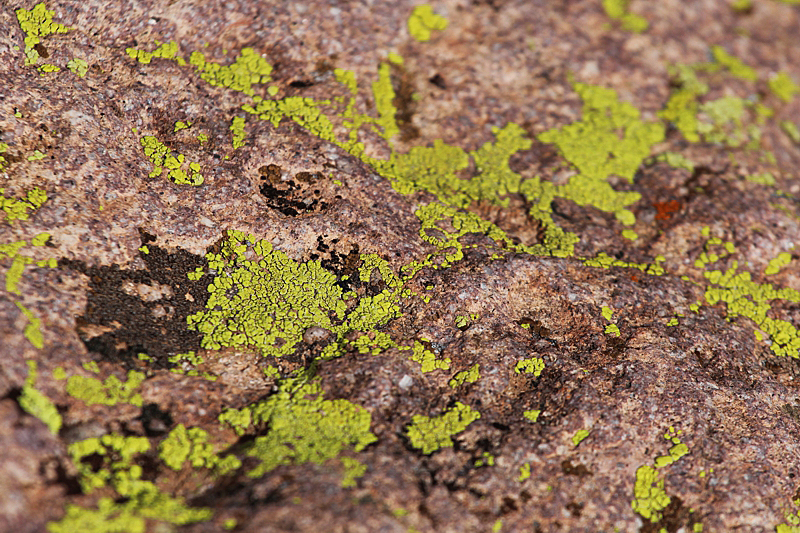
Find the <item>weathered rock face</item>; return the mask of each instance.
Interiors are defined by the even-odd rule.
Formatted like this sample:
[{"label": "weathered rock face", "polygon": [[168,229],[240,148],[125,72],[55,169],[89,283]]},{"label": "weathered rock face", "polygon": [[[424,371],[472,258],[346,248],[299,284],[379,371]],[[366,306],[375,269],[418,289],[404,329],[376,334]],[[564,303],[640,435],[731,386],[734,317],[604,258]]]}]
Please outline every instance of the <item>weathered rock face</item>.
[{"label": "weathered rock face", "polygon": [[605,2],[440,2],[428,6],[303,3],[62,1],[0,8],[0,172],[0,329],[0,531],[207,531],[800,531],[798,357],[800,353],[800,268],[795,244],[800,240],[800,6],[769,0],[690,3]]}]

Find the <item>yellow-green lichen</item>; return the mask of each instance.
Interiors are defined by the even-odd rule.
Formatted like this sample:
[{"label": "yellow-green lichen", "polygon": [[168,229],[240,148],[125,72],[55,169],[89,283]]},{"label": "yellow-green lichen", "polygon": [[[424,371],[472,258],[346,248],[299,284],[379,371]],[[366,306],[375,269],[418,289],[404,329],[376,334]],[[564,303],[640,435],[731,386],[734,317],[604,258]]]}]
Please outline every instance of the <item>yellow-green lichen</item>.
[{"label": "yellow-green lichen", "polygon": [[536,422],[541,413],[541,410],[527,410],[523,412],[523,416],[528,420],[532,422]]},{"label": "yellow-green lichen", "polygon": [[319,385],[314,383],[301,384],[294,380],[288,379],[281,384],[278,392],[264,400],[240,410],[228,410],[220,416],[220,420],[244,431],[250,425],[267,428],[266,434],[256,437],[247,451],[247,455],[257,458],[261,463],[247,474],[254,477],[260,476],[283,464],[311,462],[320,463],[336,457],[346,448],[358,452],[378,439],[370,431],[371,416],[368,411],[344,399],[326,400]]},{"label": "yellow-green lichen", "polygon": [[585,439],[590,435],[590,431],[585,429],[579,429],[571,439],[574,446],[576,447]]},{"label": "yellow-green lichen", "polygon": [[682,443],[678,436],[683,432],[677,431],[671,425],[663,437],[674,445],[669,450],[668,455],[660,456],[655,459],[654,463],[656,468],[662,468],[671,464],[678,460],[685,455],[689,453],[688,446],[684,443]]},{"label": "yellow-green lichen", "polygon": [[772,173],[768,172],[762,172],[746,176],[746,180],[749,182],[768,186],[775,185],[776,181]]},{"label": "yellow-green lichen", "polygon": [[28,320],[23,333],[30,343],[37,349],[42,349],[44,345],[44,339],[41,330],[41,320],[37,317],[22,304],[19,302],[15,302],[18,307]]},{"label": "yellow-green lichen", "polygon": [[699,110],[706,119],[697,122],[697,132],[701,134],[706,142],[723,143],[732,148],[741,146],[749,139],[750,134],[743,126],[743,121],[747,104],[744,99],[730,96],[726,96],[706,102],[699,106]]},{"label": "yellow-green lichen", "polygon": [[603,0],[602,3],[604,9],[610,18],[620,21],[624,30],[639,33],[645,31],[648,27],[648,22],[644,17],[628,12],[628,5],[631,0]]},{"label": "yellow-green lichen", "polygon": [[159,445],[159,456],[169,468],[177,471],[182,469],[187,461],[194,468],[201,468],[214,469],[221,475],[241,467],[241,461],[233,455],[229,455],[221,459],[214,451],[212,444],[208,442],[209,438],[208,432],[200,428],[192,428],[186,429],[183,424],[178,424]]},{"label": "yellow-green lichen", "polygon": [[184,171],[181,167],[185,163],[185,158],[184,154],[172,155],[168,147],[163,144],[155,136],[144,136],[140,139],[140,143],[146,155],[154,165],[154,168],[148,176],[152,178],[160,176],[165,168],[169,171],[167,175],[168,179],[174,183],[180,185],[184,185],[200,186],[204,181],[204,177],[200,174],[201,168],[200,164],[195,162],[188,163],[189,172]]},{"label": "yellow-green lichen", "polygon": [[430,40],[432,31],[442,31],[446,29],[448,25],[448,21],[445,17],[435,14],[430,5],[425,4],[415,7],[407,22],[409,33],[412,37],[418,41],[424,42]]},{"label": "yellow-green lichen", "polygon": [[780,126],[786,135],[795,143],[800,144],[800,130],[796,124],[790,121],[786,120],[785,121],[781,121]]},{"label": "yellow-green lichen", "polygon": [[188,351],[190,352],[176,354],[168,358],[168,361],[176,366],[170,369],[171,373],[184,374],[193,377],[201,376],[208,381],[216,381],[217,377],[207,372],[200,373],[195,367],[203,363],[204,361],[203,357],[199,355],[196,355],[194,351]]},{"label": "yellow-green lichen", "polygon": [[[214,515],[210,509],[187,507],[180,498],[172,496],[158,488],[155,483],[141,479],[143,472],[142,466],[134,463],[135,456],[149,451],[150,443],[146,437],[126,437],[121,435],[112,434],[101,437],[94,437],[73,443],[69,447],[70,454],[79,474],[79,483],[86,494],[109,484],[118,497],[101,497],[97,503],[97,508],[89,508],[71,504],[67,505],[65,515],[61,520],[48,523],[47,528],[50,533],[71,533],[78,531],[89,533],[143,533],[152,528],[152,522],[161,522],[177,525],[183,525],[208,520]],[[100,457],[101,465],[91,465],[83,460],[91,456]]]},{"label": "yellow-green lichen", "polygon": [[[604,332],[611,335],[620,336],[620,331],[617,325],[613,323],[606,325]],[[602,315],[606,320],[610,322],[612,318],[613,314],[613,310],[611,308],[604,306],[601,310]]]},{"label": "yellow-green lichen", "polygon": [[770,260],[768,265],[765,271],[765,275],[772,275],[776,274],[784,267],[788,265],[791,261],[792,257],[790,253],[786,252],[782,252],[776,257]]},{"label": "yellow-green lichen", "polygon": [[368,466],[355,459],[346,456],[339,459],[344,467],[344,475],[341,484],[342,488],[355,487],[356,485],[356,480],[364,475]]},{"label": "yellow-green lichen", "polygon": [[658,122],[647,123],[640,121],[640,111],[628,103],[619,101],[615,90],[577,83],[573,86],[584,102],[582,120],[558,129],[549,130],[537,136],[540,141],[555,144],[563,155],[579,172],[565,184],[556,186],[543,182],[538,204],[540,210],[549,212],[552,199],[557,196],[571,200],[580,205],[592,205],[604,211],[612,212],[622,224],[631,225],[635,222],[635,216],[626,208],[640,198],[639,192],[615,191],[607,181],[613,174],[632,183],[635,172],[650,152],[651,146],[664,139],[664,126]]},{"label": "yellow-green lichen", "polygon": [[397,110],[393,103],[396,96],[392,86],[392,82],[390,76],[390,66],[386,63],[382,63],[378,72],[378,80],[372,83],[372,91],[374,96],[376,109],[379,115],[375,121],[376,125],[381,129],[377,131],[387,142],[400,131],[395,120],[395,115]]},{"label": "yellow-green lichen", "polygon": [[479,468],[485,466],[494,466],[495,462],[495,458],[494,455],[488,452],[483,452],[480,459],[478,459],[473,463],[474,467]]},{"label": "yellow-green lichen", "polygon": [[78,58],[73,58],[67,62],[67,68],[72,72],[82,78],[87,74],[88,70],[88,64],[85,60]]},{"label": "yellow-green lichen", "polygon": [[39,54],[35,48],[36,45],[41,43],[41,39],[53,34],[66,33],[72,29],[63,25],[53,22],[53,16],[55,12],[46,9],[44,2],[40,2],[34,6],[32,10],[27,10],[20,8],[15,11],[20,27],[25,34],[24,45],[25,43],[25,65],[32,65],[36,64],[39,58]]},{"label": "yellow-green lichen", "polygon": [[768,80],[768,85],[772,92],[786,102],[790,102],[795,94],[800,92],[800,86],[794,82],[788,73],[783,70]]},{"label": "yellow-green lichen", "polygon": [[413,447],[421,450],[423,454],[429,454],[443,447],[453,447],[452,436],[462,431],[474,421],[480,418],[480,413],[467,405],[457,402],[455,406],[447,410],[441,415],[437,417],[430,417],[422,415],[413,415],[411,424],[408,428],[407,433],[410,442]]},{"label": "yellow-green lichen", "polygon": [[520,468],[520,473],[517,479],[518,482],[523,482],[531,477],[531,467],[530,463],[524,463]]},{"label": "yellow-green lichen", "polygon": [[195,67],[200,74],[201,78],[213,86],[224,87],[241,92],[249,96],[254,96],[253,84],[268,83],[271,79],[272,66],[252,48],[243,48],[232,65],[221,65],[215,62],[207,61],[203,53],[196,51],[190,55],[189,63]]},{"label": "yellow-green lichen", "polygon": [[112,406],[121,403],[128,403],[138,406],[142,406],[143,400],[137,390],[145,378],[145,374],[134,370],[129,370],[127,382],[123,382],[113,375],[102,381],[96,378],[74,375],[67,380],[66,392],[72,396],[81,400],[88,405],[99,404]]},{"label": "yellow-green lichen", "polygon": [[29,211],[35,211],[41,207],[46,201],[48,197],[45,191],[37,187],[35,187],[26,193],[25,199],[15,199],[4,196],[5,189],[0,187],[0,210],[5,213],[6,219],[9,222],[16,220],[27,220],[30,215]]},{"label": "yellow-green lichen", "polygon": [[145,64],[149,64],[154,59],[159,59],[176,60],[181,65],[185,65],[185,60],[178,55],[179,48],[176,42],[172,41],[162,44],[155,40],[157,47],[153,52],[149,52],[133,48],[127,48],[126,53],[133,59]]},{"label": "yellow-green lichen", "polygon": [[711,49],[712,56],[720,65],[728,69],[733,76],[749,81],[756,81],[758,76],[755,70],[745,64],[739,59],[727,53],[727,52],[722,46],[713,46]]},{"label": "yellow-green lichen", "polygon": [[516,374],[533,374],[535,378],[540,376],[545,367],[543,358],[533,357],[527,359],[521,360],[516,363],[514,370]]},{"label": "yellow-green lichen", "polygon": [[234,150],[239,148],[245,145],[245,139],[244,141],[246,135],[244,131],[245,120],[244,117],[234,117],[231,124],[230,128],[229,128],[233,135],[233,139],[232,142]]},{"label": "yellow-green lichen", "polygon": [[675,168],[682,168],[688,170],[690,173],[694,171],[695,164],[683,155],[677,152],[663,152],[656,157],[656,161],[663,162]]},{"label": "yellow-green lichen", "polygon": [[[43,77],[46,73],[58,72],[62,69],[56,65],[50,64],[43,64],[39,66],[38,65],[37,69],[40,73]],[[41,159],[45,156],[41,155],[43,156],[38,159]]]},{"label": "yellow-green lichen", "polygon": [[[259,349],[263,355],[281,356],[292,353],[308,327],[320,327],[335,333],[336,339],[323,354],[326,358],[338,355],[346,342],[343,336],[354,331],[370,332],[399,315],[398,301],[411,295],[399,283],[386,265],[378,269],[389,287],[372,296],[363,296],[348,308],[348,301],[355,297],[355,293],[342,291],[335,274],[324,269],[319,261],[295,262],[283,252],[273,249],[272,244],[237,231],[230,231],[219,253],[207,253],[208,267],[218,273],[208,288],[210,294],[205,310],[187,317],[189,327],[203,334],[201,345],[210,349],[246,345]],[[385,335],[373,335],[377,343],[386,348],[392,344]],[[244,256],[249,250],[250,260]]]},{"label": "yellow-green lichen", "polygon": [[62,424],[62,419],[55,405],[43,394],[35,388],[35,384],[37,373],[37,365],[35,361],[27,360],[28,370],[28,374],[18,400],[20,407],[26,412],[42,421],[53,434],[58,434]]},{"label": "yellow-green lichen", "polygon": [[442,359],[438,359],[435,353],[427,348],[422,342],[414,340],[413,347],[399,347],[399,349],[411,349],[412,351],[411,360],[421,365],[420,371],[424,373],[430,372],[438,369],[441,370],[449,370],[451,361],[449,358]]},{"label": "yellow-green lichen", "polygon": [[659,477],[658,469],[671,465],[689,452],[687,445],[681,442],[678,436],[681,432],[670,426],[664,436],[672,445],[667,455],[657,457],[654,462],[654,466],[642,465],[637,469],[634,490],[634,500],[632,500],[632,508],[645,519],[655,523],[659,522],[663,515],[662,511],[668,506],[671,500],[664,488],[664,480]]},{"label": "yellow-green lichen", "polygon": [[37,149],[30,155],[26,157],[27,161],[38,161],[43,159],[47,156],[39,150]]},{"label": "yellow-green lichen", "polygon": [[639,514],[645,519],[655,523],[661,520],[662,515],[661,511],[667,507],[671,500],[664,489],[664,480],[660,479],[656,469],[648,465],[642,465],[637,469],[634,490],[634,499],[632,502],[632,509]]},{"label": "yellow-green lichen", "polygon": [[[710,305],[721,303],[726,304],[728,320],[742,315],[756,323],[757,328],[768,336],[771,350],[777,355],[782,356],[788,355],[795,358],[800,357],[800,336],[796,327],[788,321],[767,316],[767,312],[771,309],[771,301],[782,300],[792,303],[800,303],[800,291],[788,288],[779,289],[768,283],[759,284],[751,280],[751,273],[746,271],[739,272],[739,261],[733,260],[727,270],[723,271],[718,269],[708,270],[707,265],[722,259],[736,250],[731,243],[724,243],[720,238],[711,237],[706,244],[707,252],[703,252],[695,262],[695,266],[706,269],[703,274],[708,282],[704,295],[706,303]],[[725,244],[725,250],[719,253],[713,253],[713,247]],[[703,234],[707,236],[709,232],[704,227]]]},{"label": "yellow-green lichen", "polygon": [[476,364],[468,369],[457,373],[450,379],[448,383],[451,388],[455,388],[466,383],[473,383],[480,379],[480,364]]},{"label": "yellow-green lichen", "polygon": [[465,315],[456,315],[454,322],[455,326],[460,329],[465,329],[480,319],[480,315],[477,313],[470,313]]}]

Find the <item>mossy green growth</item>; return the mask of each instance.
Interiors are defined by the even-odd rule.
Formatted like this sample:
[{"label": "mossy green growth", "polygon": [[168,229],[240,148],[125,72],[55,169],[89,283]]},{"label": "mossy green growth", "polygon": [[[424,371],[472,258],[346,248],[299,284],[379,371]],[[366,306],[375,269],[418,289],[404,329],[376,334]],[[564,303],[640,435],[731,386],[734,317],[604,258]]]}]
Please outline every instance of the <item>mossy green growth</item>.
[{"label": "mossy green growth", "polygon": [[53,22],[53,16],[55,12],[46,9],[44,2],[40,2],[33,7],[30,11],[20,8],[15,11],[20,27],[25,34],[24,45],[25,43],[25,65],[33,65],[37,63],[39,55],[35,48],[37,44],[41,43],[41,39],[53,34],[66,33],[72,29],[63,25]]},{"label": "mossy green growth", "polygon": [[339,355],[346,334],[355,331],[370,332],[399,315],[399,301],[411,294],[388,276],[384,279],[390,287],[373,296],[365,296],[348,306],[356,293],[343,291],[335,274],[323,268],[319,261],[297,262],[290,259],[284,252],[273,249],[272,244],[231,229],[219,253],[207,253],[208,267],[217,274],[208,288],[210,295],[205,309],[187,318],[189,328],[204,334],[200,344],[207,349],[219,349],[223,347],[248,345],[259,349],[263,355],[282,356],[293,352],[307,329],[313,326],[324,328],[336,334],[336,340],[323,355],[327,357]]},{"label": "mossy green growth", "polygon": [[753,68],[746,65],[739,59],[727,53],[727,52],[722,46],[713,46],[711,49],[712,56],[720,65],[728,69],[733,76],[749,81],[756,81],[758,78],[757,72]]},{"label": "mossy green growth", "polygon": [[154,59],[160,59],[173,60],[177,61],[179,65],[185,65],[186,61],[178,55],[179,48],[176,42],[172,41],[163,44],[155,41],[157,47],[153,52],[149,52],[133,48],[127,48],[126,52],[131,58],[144,64],[148,64]]},{"label": "mossy green growth", "polygon": [[254,96],[253,84],[268,83],[271,79],[272,66],[252,48],[243,48],[237,56],[233,64],[229,65],[223,65],[207,60],[201,52],[195,51],[190,55],[189,63],[195,67],[200,74],[201,78],[213,86],[224,87],[241,92],[249,96]]},{"label": "mossy green growth", "polygon": [[424,4],[415,7],[407,22],[408,29],[411,36],[418,41],[424,42],[430,40],[432,31],[442,31],[446,29],[448,25],[448,21],[445,17],[435,14],[430,5]]},{"label": "mossy green growth", "polygon": [[229,455],[222,459],[214,451],[212,444],[208,442],[209,438],[208,432],[200,428],[192,428],[186,429],[183,424],[178,424],[159,445],[159,456],[169,468],[177,471],[182,469],[187,461],[194,468],[201,468],[214,469],[219,474],[224,474],[237,469],[241,466],[241,461],[233,455]]},{"label": "mossy green growth", "polygon": [[168,179],[174,183],[180,185],[187,185],[198,186],[203,184],[204,178],[200,172],[202,169],[199,163],[193,162],[189,163],[189,173],[181,168],[185,161],[185,154],[172,155],[168,147],[162,143],[154,136],[144,136],[140,139],[140,143],[144,150],[146,156],[150,159],[154,166],[154,168],[148,176],[152,178],[160,176],[165,168],[169,171],[167,175]]},{"label": "mossy green growth", "polygon": [[451,388],[455,388],[466,383],[473,383],[480,379],[480,364],[476,364],[468,369],[457,373],[450,379],[448,383]]},{"label": "mossy green growth", "polygon": [[639,514],[645,519],[654,523],[659,522],[663,515],[661,511],[667,507],[671,500],[664,489],[664,480],[660,479],[656,469],[648,465],[642,465],[637,469],[634,490],[634,499],[632,502],[632,509]]},{"label": "mossy green growth", "polygon": [[602,3],[604,9],[609,17],[619,21],[622,25],[623,29],[636,33],[644,32],[648,28],[649,24],[644,17],[628,12],[628,5],[631,0],[603,0]]},{"label": "mossy green growth", "polygon": [[82,78],[87,74],[88,70],[88,64],[85,60],[78,58],[73,58],[67,62],[67,68],[72,72]]},{"label": "mossy green growth", "polygon": [[769,263],[765,271],[765,275],[772,275],[776,274],[784,267],[788,265],[791,261],[792,257],[790,253],[786,252],[782,252],[776,257],[769,261]]},{"label": "mossy green growth", "polygon": [[145,374],[134,370],[129,370],[127,382],[123,382],[113,375],[101,382],[100,379],[78,375],[71,376],[67,381],[66,388],[67,393],[89,405],[99,404],[112,406],[121,403],[129,403],[136,406],[142,406],[143,400],[141,396],[136,390],[145,379]]},{"label": "mossy green growth", "polygon": [[516,363],[514,370],[516,374],[532,374],[536,377],[540,376],[545,367],[543,358],[533,357],[527,359],[521,360]]},{"label": "mossy green growth", "polygon": [[635,192],[615,191],[607,181],[610,176],[615,175],[631,182],[637,169],[649,154],[652,145],[664,140],[664,125],[659,122],[647,123],[640,121],[640,111],[630,104],[619,100],[615,90],[576,83],[574,88],[584,101],[582,120],[557,129],[549,130],[538,136],[539,141],[556,144],[563,156],[579,171],[566,184],[555,186],[548,182],[543,183],[537,200],[539,211],[549,211],[551,202],[556,196],[571,200],[580,205],[592,205],[604,211],[612,212],[622,224],[631,225],[635,222],[635,217],[627,207],[639,200],[640,194]]},{"label": "mossy green growth", "polygon": [[[142,480],[143,468],[133,462],[134,457],[150,450],[150,441],[144,437],[127,437],[115,434],[110,434],[102,437],[95,437],[76,442],[69,446],[70,455],[79,473],[79,481],[84,492],[89,493],[98,488],[110,485],[119,496],[99,498],[97,509],[87,508],[71,504],[66,506],[66,515],[59,521],[48,523],[47,528],[50,533],[72,533],[76,531],[91,533],[143,533],[148,530],[148,522],[157,521],[177,525],[183,525],[208,520],[214,515],[210,509],[187,507],[181,499],[161,491],[153,482]],[[102,464],[97,469],[83,460],[91,456],[102,457]]]},{"label": "mossy green growth", "polygon": [[278,392],[262,401],[239,410],[228,410],[220,416],[220,420],[228,423],[235,422],[241,430],[250,425],[267,428],[266,434],[255,438],[246,453],[260,460],[260,464],[247,473],[250,477],[258,477],[283,464],[312,462],[319,463],[335,458],[346,448],[358,452],[378,439],[370,432],[371,416],[368,411],[344,399],[326,400],[318,383],[302,383],[294,379],[288,379],[281,383]]},{"label": "mossy green growth", "polygon": [[[9,147],[7,143],[1,142],[0,143],[0,154],[7,153]],[[0,170],[2,170],[6,166],[8,162],[4,156],[0,155]],[[0,195],[2,195],[2,190],[0,190]]]},{"label": "mossy green growth", "polygon": [[455,406],[447,410],[441,415],[437,417],[430,417],[422,415],[413,415],[411,424],[408,428],[407,434],[413,447],[421,450],[423,454],[429,454],[443,447],[453,447],[452,436],[463,431],[469,424],[480,418],[480,413],[467,405],[457,402]]},{"label": "mossy green growth", "polygon": [[47,201],[48,197],[45,191],[37,187],[35,187],[26,193],[25,199],[21,199],[9,198],[4,195],[5,189],[0,187],[0,209],[5,213],[6,219],[9,222],[16,220],[27,220],[30,215],[29,211],[36,211]]},{"label": "mossy green growth", "polygon": [[232,119],[232,123],[229,129],[233,135],[233,140],[232,142],[234,150],[239,148],[245,145],[245,140],[246,135],[244,131],[245,120],[244,117],[235,117]]},{"label": "mossy green growth", "polygon": [[768,85],[774,94],[786,102],[790,102],[796,93],[800,93],[800,86],[794,82],[788,73],[784,71],[783,70],[768,80]]},{"label": "mossy green growth", "polygon": [[58,434],[62,424],[62,419],[55,405],[43,394],[35,388],[35,384],[37,373],[37,365],[34,360],[27,361],[28,373],[20,395],[18,401],[21,408],[26,412],[42,421],[53,434]]}]

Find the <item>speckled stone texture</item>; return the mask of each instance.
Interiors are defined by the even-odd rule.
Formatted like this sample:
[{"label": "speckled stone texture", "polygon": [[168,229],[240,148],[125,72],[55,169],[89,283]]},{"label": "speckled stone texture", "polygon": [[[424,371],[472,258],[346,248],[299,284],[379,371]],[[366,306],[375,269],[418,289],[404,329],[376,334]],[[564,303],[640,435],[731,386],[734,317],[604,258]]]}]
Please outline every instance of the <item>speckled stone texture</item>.
[{"label": "speckled stone texture", "polygon": [[[28,1],[0,4],[0,141],[8,145],[0,178],[6,197],[20,198],[34,186],[46,190],[49,200],[26,220],[0,219],[0,245],[50,233],[48,244],[24,251],[35,260],[57,258],[57,268],[27,266],[15,292],[0,290],[0,532],[40,532],[63,518],[67,504],[95,509],[100,497],[117,497],[109,486],[84,495],[68,445],[110,433],[151,438],[151,451],[136,459],[147,479],[189,506],[213,509],[212,519],[180,526],[146,519],[146,531],[349,532],[582,532],[775,531],[800,495],[800,407],[797,358],[775,356],[750,319],[704,300],[708,281],[695,264],[710,236],[735,244],[735,260],[757,282],[800,291],[800,144],[780,127],[785,120],[800,126],[800,94],[787,103],[772,93],[767,81],[781,71],[800,84],[800,6],[762,0],[738,11],[726,0],[631,2],[626,9],[650,21],[645,33],[626,32],[596,1],[445,0],[430,5],[450,23],[425,43],[411,38],[406,23],[415,2],[95,1],[50,1],[46,5],[71,32],[41,38],[40,62],[61,66],[60,72],[42,73],[24,62],[24,38],[14,9],[35,6]],[[693,172],[645,159],[632,183],[611,176],[615,190],[637,191],[635,240],[625,239],[613,214],[559,197],[552,202],[553,222],[579,236],[574,255],[650,264],[660,254],[665,275],[653,276],[635,268],[596,268],[578,259],[538,256],[504,250],[484,234],[466,234],[464,258],[445,269],[424,268],[406,284],[417,296],[401,300],[399,316],[379,328],[400,346],[421,342],[451,367],[423,374],[408,352],[393,346],[376,355],[351,349],[339,358],[316,362],[327,332],[310,331],[293,355],[276,360],[246,346],[204,351],[200,333],[187,329],[186,317],[203,309],[210,275],[195,283],[186,277],[218,249],[227,230],[239,230],[270,242],[295,262],[318,260],[335,275],[357,278],[361,254],[378,254],[395,270],[436,251],[421,235],[416,209],[436,199],[429,191],[403,195],[363,161],[285,118],[278,127],[242,112],[249,96],[204,82],[192,67],[161,58],[142,64],[126,55],[126,47],[154,50],[156,42],[177,42],[185,59],[197,49],[216,62],[229,65],[240,49],[250,46],[273,66],[271,83],[254,86],[256,94],[331,99],[350,94],[335,78],[336,67],[353,71],[360,83],[359,112],[376,113],[369,87],[390,52],[405,58],[391,73],[400,132],[391,143],[396,154],[440,140],[470,151],[495,140],[491,130],[515,122],[533,139],[532,148],[515,153],[507,164],[522,177],[564,184],[575,172],[554,146],[535,139],[542,132],[581,120],[581,103],[572,82],[610,87],[653,122],[677,85],[669,66],[711,61],[711,46],[720,45],[758,73],[755,82],[716,72],[703,73],[710,88],[703,101],[732,96],[761,102],[775,112],[759,126],[758,150],[716,142],[689,143],[672,124],[651,153],[678,152],[695,163]],[[329,399],[345,399],[368,411],[376,443],[344,454],[367,466],[364,475],[345,488],[341,461],[284,464],[255,479],[245,474],[255,463],[243,450],[266,426],[239,436],[216,420],[227,408],[242,408],[276,393],[276,380],[263,373],[270,364],[285,378],[305,368]],[[158,458],[158,442],[178,424],[206,429],[215,449],[244,459],[242,469],[219,477],[201,469],[169,470]],[[146,404],[89,405],[68,393],[53,371],[93,376],[81,366],[95,360],[101,379],[139,369],[148,375],[138,391]],[[447,446],[425,456],[406,436],[414,415],[439,416],[460,401],[482,415]],[[689,452],[657,472],[670,501],[654,522],[633,511],[637,470],[670,452],[669,427]],[[524,196],[513,194],[506,208],[481,200],[465,209],[499,226],[516,244],[535,245],[543,232]],[[203,186],[176,185],[164,177],[147,177],[153,167],[139,144],[142,135],[155,135],[173,151],[202,164]],[[58,407],[64,425],[56,436],[18,404],[31,360],[38,363],[35,387]],[[169,357],[192,350],[205,357],[199,370],[217,376],[217,381],[176,373]],[[776,299],[766,315],[800,326],[800,303]],[[361,138],[370,157],[388,158],[387,142],[366,127]],[[37,349],[25,335],[27,320],[18,303],[40,319],[44,347]],[[247,117],[245,146],[233,150],[230,127],[233,116]],[[539,377],[513,371],[518,360],[540,357],[546,366]],[[353,285],[360,296],[380,293],[387,284],[376,276]],[[479,363],[481,379],[452,388],[449,379]],[[775,275],[764,276],[768,262],[785,251],[793,260]],[[84,78],[64,66],[76,56],[89,64]],[[776,180],[764,186],[746,178],[766,171]],[[0,259],[0,279],[7,278],[13,259]],[[175,121],[193,121],[190,130],[174,132]],[[572,439],[580,429],[590,434],[576,446]],[[456,316],[478,315],[457,328]],[[523,415],[533,409],[541,412],[535,423]],[[610,322],[600,314],[604,306],[614,311]],[[621,335],[605,332],[612,321]]]}]

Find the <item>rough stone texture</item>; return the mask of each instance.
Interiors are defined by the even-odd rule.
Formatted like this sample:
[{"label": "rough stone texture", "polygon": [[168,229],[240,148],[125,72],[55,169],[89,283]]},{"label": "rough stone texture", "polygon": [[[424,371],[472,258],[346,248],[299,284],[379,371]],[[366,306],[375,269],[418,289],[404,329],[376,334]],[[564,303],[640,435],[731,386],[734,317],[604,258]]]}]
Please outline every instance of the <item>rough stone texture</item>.
[{"label": "rough stone texture", "polygon": [[[236,531],[692,531],[773,531],[796,506],[800,490],[800,401],[797,394],[797,353],[777,358],[746,316],[730,316],[726,305],[701,305],[709,282],[695,264],[710,235],[735,244],[735,260],[758,282],[799,290],[800,144],[781,130],[781,120],[800,124],[800,95],[785,103],[769,90],[767,81],[781,70],[800,84],[800,6],[762,0],[739,12],[723,0],[633,2],[627,8],[651,22],[645,33],[630,33],[606,15],[600,1],[442,1],[431,5],[450,25],[427,42],[413,40],[406,25],[414,3],[231,2],[50,1],[56,20],[73,30],[41,39],[51,62],[63,70],[42,75],[24,62],[23,37],[14,9],[33,9],[31,2],[0,5],[0,141],[8,144],[0,185],[11,199],[39,186],[50,198],[26,220],[0,220],[0,245],[49,232],[48,245],[24,249],[29,258],[58,258],[58,268],[26,267],[17,294],[0,290],[0,531],[35,532],[63,519],[67,503],[95,509],[100,496],[116,497],[111,487],[83,495],[67,446],[80,440],[112,433],[151,438],[151,451],[136,460],[162,491],[214,512],[211,519],[179,527],[191,532],[220,531],[234,518]],[[310,330],[294,354],[277,360],[246,346],[204,351],[200,334],[186,328],[186,317],[203,309],[211,276],[187,280],[231,229],[253,234],[299,262],[319,259],[329,271],[356,279],[361,254],[381,255],[394,271],[436,250],[421,237],[415,209],[436,199],[429,191],[403,195],[369,165],[286,119],[277,128],[240,111],[248,96],[206,83],[193,69],[162,58],[143,65],[124,53],[129,46],[152,51],[156,42],[176,41],[184,58],[194,49],[225,65],[244,47],[252,47],[274,67],[271,83],[253,87],[264,98],[268,84],[279,88],[278,98],[300,96],[321,100],[348,94],[335,80],[333,68],[352,70],[361,84],[356,108],[375,114],[369,83],[391,51],[405,59],[391,71],[401,132],[392,142],[396,154],[441,140],[469,151],[494,140],[491,128],[517,122],[534,142],[508,162],[522,178],[565,183],[574,172],[555,147],[534,137],[581,119],[581,101],[570,82],[610,87],[652,122],[671,96],[670,65],[710,61],[710,46],[720,45],[758,72],[754,82],[711,71],[705,101],[729,95],[761,101],[776,113],[762,124],[759,149],[730,148],[719,142],[689,143],[673,126],[650,153],[678,152],[696,164],[693,172],[646,159],[632,184],[611,176],[614,189],[637,191],[635,241],[624,238],[614,214],[557,197],[552,205],[555,224],[580,236],[574,255],[585,259],[603,253],[628,262],[651,263],[660,253],[666,275],[654,276],[633,268],[596,268],[577,259],[514,253],[479,233],[462,236],[466,255],[447,269],[424,268],[406,286],[432,299],[403,298],[400,315],[381,328],[399,346],[420,342],[451,362],[449,369],[423,373],[407,352],[392,346],[376,355],[352,350],[333,360],[315,361],[331,332]],[[276,394],[276,381],[262,372],[270,364],[286,379],[303,368],[329,399],[345,399],[369,411],[375,443],[343,453],[367,466],[353,487],[344,487],[341,461],[285,463],[257,478],[248,477],[247,445],[268,426],[239,436],[216,420],[226,409],[243,407]],[[245,459],[243,468],[221,477],[188,466],[175,473],[158,460],[157,443],[178,424],[206,429],[216,450]],[[94,375],[80,366],[96,360],[101,379],[139,368],[148,376],[139,390],[145,405],[85,405],[52,376],[58,366],[69,375]],[[668,453],[673,444],[662,437],[673,426],[689,453],[658,471],[671,501],[654,523],[632,510],[637,469]],[[480,412],[481,417],[452,438],[455,444],[426,455],[412,446],[406,433],[414,415],[439,416],[458,401]],[[149,134],[203,167],[204,185],[195,188],[148,176],[152,168],[138,141]],[[508,208],[477,201],[467,208],[527,246],[541,241],[541,228],[522,195],[511,195]],[[31,359],[39,364],[35,387],[57,406],[64,424],[57,436],[18,406]],[[218,376],[217,382],[173,372],[169,357],[192,350],[206,358],[199,370]],[[800,303],[780,299],[767,315],[800,326]],[[37,350],[25,336],[26,319],[16,302],[40,319],[45,346]],[[233,116],[246,116],[246,145],[234,151],[229,128]],[[361,137],[370,156],[389,157],[387,142],[367,130]],[[541,357],[546,367],[539,377],[513,372],[518,360]],[[360,297],[381,292],[387,284],[374,274],[371,280],[351,284]],[[480,363],[480,380],[451,388],[451,377]],[[793,260],[776,275],[764,276],[768,262],[785,251]],[[604,306],[612,308],[621,336],[605,333]],[[85,78],[64,67],[75,56],[89,63]],[[756,184],[745,177],[771,171],[774,185]],[[148,520],[148,531],[170,531],[169,523]],[[193,120],[190,131],[172,131],[178,120]],[[0,258],[0,276],[7,276],[13,260]],[[542,412],[535,424],[522,415],[533,408]],[[576,447],[572,439],[581,428],[591,431]],[[457,328],[456,315],[479,315]],[[530,464],[530,478],[518,481],[523,465]],[[475,466],[489,452],[495,464]],[[46,158],[28,161],[36,149]]]}]

